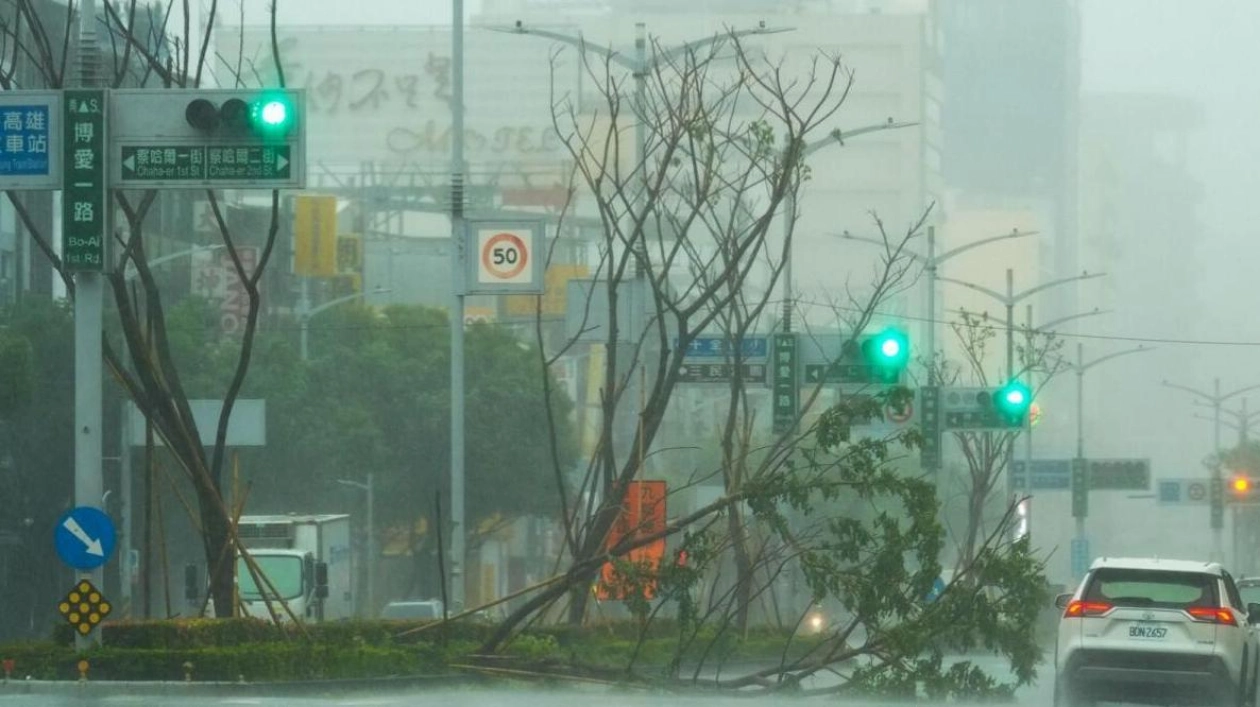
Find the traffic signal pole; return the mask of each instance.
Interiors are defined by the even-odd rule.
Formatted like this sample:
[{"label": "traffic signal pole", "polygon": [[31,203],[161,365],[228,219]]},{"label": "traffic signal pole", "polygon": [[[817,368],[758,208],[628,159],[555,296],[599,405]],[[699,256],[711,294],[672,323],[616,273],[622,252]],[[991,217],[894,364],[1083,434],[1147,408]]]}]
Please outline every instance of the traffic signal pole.
[{"label": "traffic signal pole", "polygon": [[[74,483],[75,506],[101,507],[103,494],[102,447],[102,334],[103,282],[100,272],[84,268],[75,272],[73,300],[74,330]],[[96,0],[81,0],[78,31],[80,72],[79,86],[89,88],[96,85],[97,43],[95,28]],[[100,643],[100,629],[95,629],[85,636],[75,631],[75,645],[80,652]],[[89,579],[96,587],[103,587],[103,567],[90,570],[79,570],[78,577]],[[105,226],[99,236],[106,239],[112,203],[106,191]]]},{"label": "traffic signal pole", "polygon": [[1222,395],[1219,377],[1214,379],[1213,390],[1211,394],[1182,385],[1171,383],[1166,380],[1161,382],[1164,386],[1187,392],[1209,404],[1213,410],[1213,438],[1214,462],[1211,467],[1211,504],[1210,523],[1213,539],[1213,554],[1211,559],[1218,562],[1224,560],[1223,543],[1223,505],[1224,483],[1221,471],[1221,456],[1223,451],[1221,447],[1222,405],[1231,398],[1253,390],[1260,389],[1260,384],[1244,387]]},{"label": "traffic signal pole", "polygon": [[451,387],[450,548],[449,599],[457,610],[462,610],[465,598],[465,535],[466,531],[464,495],[465,481],[465,439],[464,300],[462,276],[466,272],[464,246],[464,180],[465,170],[464,149],[463,0],[452,0],[452,82],[451,229],[454,282],[450,322],[451,334],[451,358],[450,365]]}]

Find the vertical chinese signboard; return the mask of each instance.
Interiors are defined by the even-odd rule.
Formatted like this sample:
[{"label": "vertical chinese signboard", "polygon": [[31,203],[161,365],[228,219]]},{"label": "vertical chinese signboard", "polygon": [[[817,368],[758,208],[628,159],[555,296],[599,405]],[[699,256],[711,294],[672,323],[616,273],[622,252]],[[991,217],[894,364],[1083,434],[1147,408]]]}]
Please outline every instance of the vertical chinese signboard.
[{"label": "vertical chinese signboard", "polygon": [[799,407],[799,392],[797,372],[797,339],[795,334],[789,333],[773,334],[773,368],[772,381],[773,403],[773,427],[775,435],[789,432],[795,424]]},{"label": "vertical chinese signboard", "polygon": [[[249,312],[248,293],[237,272],[230,253],[224,248],[217,251],[206,250],[193,253],[191,291],[193,295],[204,298],[220,310],[220,331],[226,335],[235,335],[243,331]],[[236,251],[247,276],[253,273],[257,266],[259,254],[258,248],[251,246],[239,246]],[[262,296],[261,281],[258,294]]]},{"label": "vertical chinese signboard", "polygon": [[[666,497],[667,487],[665,481],[632,481],[628,486],[622,508],[609,533],[605,547],[611,549],[627,537],[645,537],[662,532],[666,526]],[[630,551],[619,559],[635,567],[633,576],[623,576],[614,563],[604,563],[595,590],[597,598],[601,600],[617,599],[622,600],[629,598],[632,592],[640,594],[643,599],[652,599],[657,591],[655,577],[665,552],[665,538],[661,537]]]},{"label": "vertical chinese signboard", "polygon": [[107,197],[103,159],[106,124],[104,109],[106,92],[100,89],[68,89],[64,91],[63,110],[63,169],[64,179],[62,213],[62,260],[67,269],[81,271],[102,271],[105,266]]}]

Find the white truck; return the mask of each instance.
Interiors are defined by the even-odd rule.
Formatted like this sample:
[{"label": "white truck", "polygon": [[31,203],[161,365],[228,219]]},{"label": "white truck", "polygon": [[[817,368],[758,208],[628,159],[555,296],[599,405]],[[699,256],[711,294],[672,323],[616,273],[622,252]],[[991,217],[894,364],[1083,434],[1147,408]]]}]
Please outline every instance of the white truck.
[{"label": "white truck", "polygon": [[236,576],[241,615],[267,618],[271,616],[264,595],[282,621],[289,621],[289,615],[280,604],[279,599],[287,604],[293,615],[304,621],[327,621],[350,618],[354,615],[354,567],[351,542],[350,516],[345,514],[301,515],[275,515],[241,516],[237,530],[240,540],[267,580],[258,586],[248,568],[244,557],[237,557]]}]

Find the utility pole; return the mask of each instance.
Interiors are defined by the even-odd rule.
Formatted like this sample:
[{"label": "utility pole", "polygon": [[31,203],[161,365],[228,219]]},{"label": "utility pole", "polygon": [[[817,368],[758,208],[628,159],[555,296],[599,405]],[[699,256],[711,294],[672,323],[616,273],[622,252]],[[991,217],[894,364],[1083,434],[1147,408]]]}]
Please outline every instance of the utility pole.
[{"label": "utility pole", "polygon": [[[75,381],[74,435],[75,441],[75,506],[102,507],[103,485],[102,463],[103,452],[102,419],[103,415],[102,338],[103,278],[99,271],[85,269],[74,272],[74,311]],[[80,0],[78,35],[80,70],[79,87],[94,88],[97,82],[96,0]],[[112,205],[111,192],[106,189],[102,228],[98,236],[102,239],[102,254],[108,252],[104,244],[109,238]],[[86,636],[75,633],[76,648],[81,651],[100,643],[100,632],[98,628]],[[79,570],[78,577],[87,579],[98,587],[103,587],[103,569],[99,567],[93,570]]]},{"label": "utility pole", "polygon": [[[783,331],[788,334],[793,330],[792,313],[794,308],[793,239],[794,222],[798,204],[797,189],[788,189],[785,194],[785,204],[783,224],[783,237],[787,245],[783,276]],[[875,124],[849,130],[834,130],[827,136],[805,147],[798,158],[803,163],[805,158],[822,148],[832,145],[844,146],[844,140],[869,133],[918,125],[914,122],[907,123],[891,122]],[[929,243],[934,236],[929,227]]]},{"label": "utility pole", "polygon": [[466,255],[464,251],[464,182],[465,174],[464,137],[464,19],[463,0],[452,0],[452,84],[451,220],[453,293],[450,319],[451,335],[451,358],[450,365],[451,387],[450,549],[449,598],[456,610],[462,610],[465,600],[465,464],[464,282]]}]

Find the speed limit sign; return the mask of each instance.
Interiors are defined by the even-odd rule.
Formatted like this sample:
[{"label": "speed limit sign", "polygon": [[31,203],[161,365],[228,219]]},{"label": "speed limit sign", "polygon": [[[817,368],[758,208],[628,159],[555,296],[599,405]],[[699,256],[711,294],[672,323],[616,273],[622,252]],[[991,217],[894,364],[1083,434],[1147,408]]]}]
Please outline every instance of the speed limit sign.
[{"label": "speed limit sign", "polygon": [[491,294],[510,293],[517,294],[542,293],[544,284],[541,253],[544,238],[541,224],[526,222],[490,222],[469,220],[466,238],[466,258],[468,266],[465,293],[470,294]]}]

